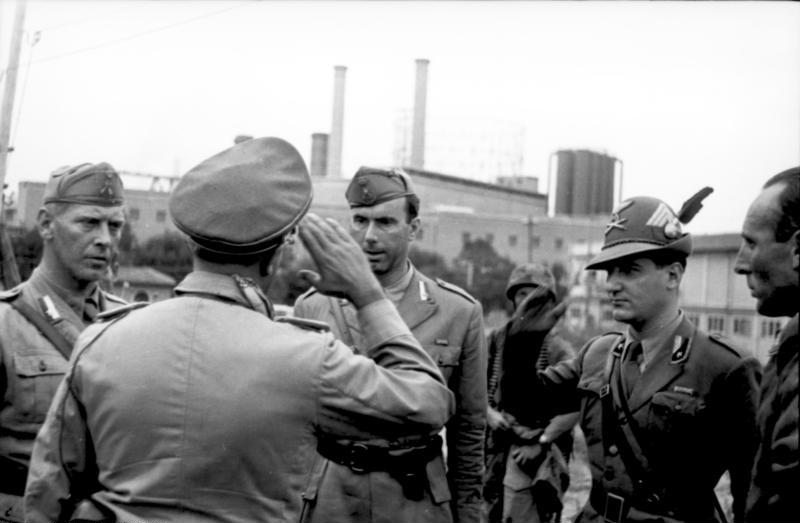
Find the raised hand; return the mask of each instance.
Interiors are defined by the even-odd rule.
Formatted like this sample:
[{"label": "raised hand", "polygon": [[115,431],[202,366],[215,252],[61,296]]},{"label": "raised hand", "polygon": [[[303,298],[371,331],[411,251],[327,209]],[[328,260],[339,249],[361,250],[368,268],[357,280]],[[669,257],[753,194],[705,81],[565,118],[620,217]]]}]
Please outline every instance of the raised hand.
[{"label": "raised hand", "polygon": [[511,319],[510,334],[514,335],[521,334],[536,334],[540,335],[548,333],[558,321],[565,312],[567,305],[566,301],[556,305],[555,295],[547,288],[540,286],[534,289],[520,304],[515,311]]},{"label": "raised hand", "polygon": [[327,295],[346,298],[359,308],[383,297],[383,290],[371,270],[368,262],[360,247],[336,221],[331,219],[323,219],[310,212],[300,224],[299,234],[317,269],[316,271],[308,270],[298,271],[301,277],[315,286],[317,290]]}]

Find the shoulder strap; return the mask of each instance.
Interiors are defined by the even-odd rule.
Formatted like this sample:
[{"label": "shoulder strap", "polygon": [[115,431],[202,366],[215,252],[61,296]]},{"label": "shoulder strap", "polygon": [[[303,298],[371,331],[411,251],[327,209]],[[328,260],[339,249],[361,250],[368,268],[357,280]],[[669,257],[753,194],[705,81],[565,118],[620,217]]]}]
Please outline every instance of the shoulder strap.
[{"label": "shoulder strap", "polygon": [[53,344],[58,351],[69,361],[72,349],[72,344],[45,318],[41,314],[25,303],[19,300],[13,300],[8,303],[24,317],[37,328],[44,337]]},{"label": "shoulder strap", "polygon": [[348,327],[345,316],[338,299],[332,297],[328,297],[333,315],[337,324],[342,337],[342,341],[352,349],[356,349],[353,337]]}]

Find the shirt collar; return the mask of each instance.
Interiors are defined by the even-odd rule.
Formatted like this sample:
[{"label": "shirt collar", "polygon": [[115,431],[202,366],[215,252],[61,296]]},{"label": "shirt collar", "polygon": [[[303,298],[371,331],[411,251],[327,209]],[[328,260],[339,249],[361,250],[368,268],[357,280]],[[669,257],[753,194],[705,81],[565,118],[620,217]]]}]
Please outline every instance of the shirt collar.
[{"label": "shirt collar", "polygon": [[628,326],[626,336],[626,348],[635,341],[641,342],[643,358],[645,365],[654,359],[656,351],[666,343],[674,334],[683,319],[683,312],[679,311],[676,317],[671,320],[661,328],[657,330],[647,337],[641,337]]},{"label": "shirt collar", "polygon": [[385,293],[390,300],[396,303],[402,299],[412,280],[413,274],[411,263],[407,261],[407,269],[403,276],[396,282],[384,288]]}]

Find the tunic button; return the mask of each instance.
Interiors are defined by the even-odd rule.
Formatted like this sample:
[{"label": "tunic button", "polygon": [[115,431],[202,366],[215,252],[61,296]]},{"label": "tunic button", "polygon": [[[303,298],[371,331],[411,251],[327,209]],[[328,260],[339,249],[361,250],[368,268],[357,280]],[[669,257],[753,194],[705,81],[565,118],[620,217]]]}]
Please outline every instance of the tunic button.
[{"label": "tunic button", "polygon": [[608,451],[610,455],[615,456],[618,454],[618,450],[617,446],[612,444],[612,445],[609,446]]},{"label": "tunic button", "polygon": [[40,360],[39,363],[39,369],[42,373],[43,372],[47,370],[47,365],[45,361],[44,360]]}]

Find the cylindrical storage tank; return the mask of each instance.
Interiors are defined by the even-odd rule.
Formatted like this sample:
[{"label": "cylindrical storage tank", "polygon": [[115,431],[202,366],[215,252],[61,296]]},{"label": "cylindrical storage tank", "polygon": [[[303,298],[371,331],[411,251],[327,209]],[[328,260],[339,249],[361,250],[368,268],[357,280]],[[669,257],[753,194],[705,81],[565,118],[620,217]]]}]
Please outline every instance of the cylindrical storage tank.
[{"label": "cylindrical storage tank", "polygon": [[614,193],[614,175],[616,159],[607,155],[597,154],[598,164],[593,185],[593,195],[592,197],[594,214],[609,214],[613,211]]},{"label": "cylindrical storage tank", "polygon": [[563,214],[572,214],[572,197],[574,181],[573,171],[574,167],[574,152],[569,150],[561,150],[556,152],[557,162],[557,175],[556,188],[555,211],[556,215]]},{"label": "cylindrical storage tank", "polygon": [[575,160],[573,174],[572,209],[571,215],[583,215],[590,214],[590,201],[594,155],[591,151],[585,150],[579,150],[575,152]]},{"label": "cylindrical storage tank", "polygon": [[310,164],[310,174],[313,176],[326,176],[327,172],[328,138],[328,133],[313,133],[312,136],[311,155]]}]

